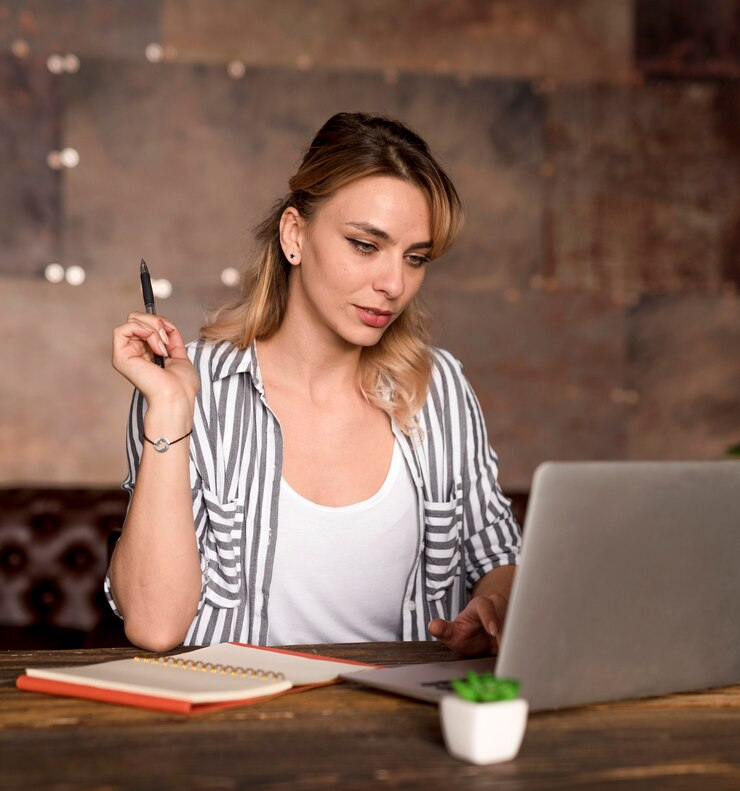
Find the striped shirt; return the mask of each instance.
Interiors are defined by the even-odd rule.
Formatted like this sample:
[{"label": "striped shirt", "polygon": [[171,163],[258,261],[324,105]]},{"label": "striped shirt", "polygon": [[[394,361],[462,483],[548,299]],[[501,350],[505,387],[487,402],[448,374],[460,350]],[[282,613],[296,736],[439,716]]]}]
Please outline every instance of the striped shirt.
[{"label": "striped shirt", "polygon": [[[254,344],[243,351],[226,341],[212,342],[201,339],[188,345],[188,353],[201,379],[190,443],[190,478],[196,541],[200,555],[203,583],[199,607],[183,644],[200,645],[231,641],[265,645],[268,634],[268,607],[275,556],[283,444],[279,423],[267,404]],[[417,551],[405,588],[401,616],[403,640],[431,640],[426,627],[432,618],[453,619],[465,605],[474,582],[497,566],[517,563],[522,534],[497,483],[497,458],[489,444],[480,405],[457,360],[444,350],[435,349],[433,373],[425,405],[416,417],[421,430],[408,437],[392,420],[392,428],[416,487],[418,500]],[[132,494],[143,447],[145,398],[135,390],[127,434],[129,474],[122,487]],[[105,591],[112,608],[118,614],[106,576]]]}]

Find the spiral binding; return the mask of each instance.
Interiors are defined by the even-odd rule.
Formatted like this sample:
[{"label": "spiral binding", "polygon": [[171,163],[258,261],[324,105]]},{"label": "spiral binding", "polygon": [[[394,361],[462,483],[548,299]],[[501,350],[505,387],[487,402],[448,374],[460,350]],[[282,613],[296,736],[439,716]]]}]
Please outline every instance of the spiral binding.
[{"label": "spiral binding", "polygon": [[188,670],[247,679],[270,681],[282,681],[286,678],[283,673],[245,667],[198,661],[189,660],[185,658],[180,658],[164,656],[135,656],[134,661],[158,666],[184,670]]}]

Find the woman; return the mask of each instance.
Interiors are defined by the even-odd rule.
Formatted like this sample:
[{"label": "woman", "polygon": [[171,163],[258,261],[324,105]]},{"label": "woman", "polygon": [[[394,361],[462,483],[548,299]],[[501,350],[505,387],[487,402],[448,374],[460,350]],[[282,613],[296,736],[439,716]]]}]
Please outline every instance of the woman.
[{"label": "woman", "polygon": [[[176,327],[165,318],[134,312],[114,331],[113,366],[136,386],[128,435],[130,508],[105,587],[132,643],[151,650],[232,640],[262,644],[437,638],[464,655],[494,651],[502,629],[521,533],[497,484],[496,457],[489,447],[479,406],[454,357],[429,347],[416,297],[428,263],[449,248],[461,225],[461,208],[453,185],[419,137],[401,124],[382,117],[342,113],[331,118],[316,135],[290,185],[291,191],[258,228],[256,256],[246,276],[243,299],[219,312],[198,341],[186,347]],[[166,357],[164,370],[151,362],[156,354]]]}]

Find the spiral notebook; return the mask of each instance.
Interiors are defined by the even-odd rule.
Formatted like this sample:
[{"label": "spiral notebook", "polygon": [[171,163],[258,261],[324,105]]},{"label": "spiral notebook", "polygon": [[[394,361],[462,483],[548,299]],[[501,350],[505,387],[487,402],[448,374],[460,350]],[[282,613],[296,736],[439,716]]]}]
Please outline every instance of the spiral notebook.
[{"label": "spiral notebook", "polygon": [[15,682],[20,689],[188,714],[201,713],[263,700],[293,691],[301,691],[337,682],[339,675],[367,668],[371,665],[279,649],[259,647],[236,643],[223,643],[171,656],[142,655],[134,658],[84,665],[44,668],[29,668]]}]

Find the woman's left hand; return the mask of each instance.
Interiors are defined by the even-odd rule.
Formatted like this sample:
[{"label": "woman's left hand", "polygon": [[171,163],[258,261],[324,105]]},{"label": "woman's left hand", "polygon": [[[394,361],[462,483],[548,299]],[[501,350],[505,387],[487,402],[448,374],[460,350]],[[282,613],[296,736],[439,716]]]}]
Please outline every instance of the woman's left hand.
[{"label": "woman's left hand", "polygon": [[508,601],[503,596],[496,594],[473,596],[468,604],[453,621],[434,619],[429,623],[429,633],[457,653],[464,656],[471,656],[497,653]]}]

